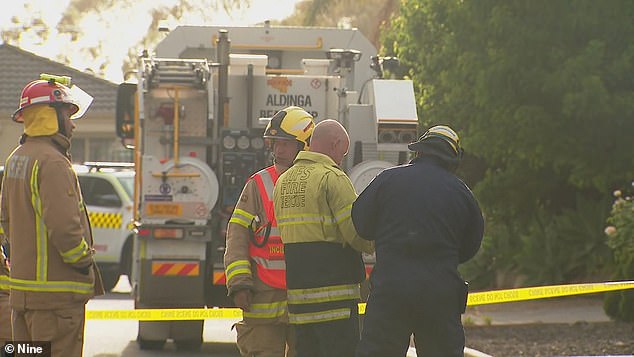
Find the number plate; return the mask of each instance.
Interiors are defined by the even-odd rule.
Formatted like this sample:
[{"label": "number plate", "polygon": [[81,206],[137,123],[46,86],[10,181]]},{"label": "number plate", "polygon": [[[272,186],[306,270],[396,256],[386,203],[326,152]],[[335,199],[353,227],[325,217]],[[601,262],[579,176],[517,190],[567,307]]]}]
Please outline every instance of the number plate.
[{"label": "number plate", "polygon": [[178,204],[151,203],[146,204],[146,214],[156,216],[182,216],[183,212],[182,205]]}]

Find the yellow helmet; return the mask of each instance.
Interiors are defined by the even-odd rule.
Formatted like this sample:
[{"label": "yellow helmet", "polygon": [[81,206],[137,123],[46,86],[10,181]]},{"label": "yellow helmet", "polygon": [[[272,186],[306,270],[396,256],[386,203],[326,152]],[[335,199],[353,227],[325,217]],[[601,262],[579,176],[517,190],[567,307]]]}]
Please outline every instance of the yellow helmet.
[{"label": "yellow helmet", "polygon": [[279,111],[273,116],[265,129],[263,137],[267,139],[297,140],[302,145],[301,150],[308,150],[310,138],[314,129],[315,124],[312,116],[302,108],[294,106],[290,106]]}]

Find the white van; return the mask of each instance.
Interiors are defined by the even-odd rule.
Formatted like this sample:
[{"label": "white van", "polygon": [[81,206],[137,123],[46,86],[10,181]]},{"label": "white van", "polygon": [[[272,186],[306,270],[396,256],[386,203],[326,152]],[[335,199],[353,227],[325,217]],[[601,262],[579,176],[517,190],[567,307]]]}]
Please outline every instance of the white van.
[{"label": "white van", "polygon": [[94,239],[95,259],[100,269],[105,290],[110,291],[117,284],[120,275],[130,276],[132,259],[133,237],[133,220],[134,216],[133,207],[134,177],[133,163],[96,163],[88,162],[81,165],[74,165],[88,212]]}]

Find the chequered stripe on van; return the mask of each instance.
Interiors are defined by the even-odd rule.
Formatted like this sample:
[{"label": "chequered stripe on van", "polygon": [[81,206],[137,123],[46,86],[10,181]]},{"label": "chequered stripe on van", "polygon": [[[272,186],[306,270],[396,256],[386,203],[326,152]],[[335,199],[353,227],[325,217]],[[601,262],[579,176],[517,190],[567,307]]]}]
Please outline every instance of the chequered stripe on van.
[{"label": "chequered stripe on van", "polygon": [[90,212],[89,213],[89,217],[91,225],[94,228],[118,229],[122,227],[122,213]]}]

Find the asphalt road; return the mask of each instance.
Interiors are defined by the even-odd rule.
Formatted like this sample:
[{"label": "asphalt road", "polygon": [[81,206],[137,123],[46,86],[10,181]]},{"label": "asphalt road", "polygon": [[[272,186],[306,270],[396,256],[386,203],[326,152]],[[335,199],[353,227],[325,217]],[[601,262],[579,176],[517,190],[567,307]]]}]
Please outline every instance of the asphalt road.
[{"label": "asphalt road", "polygon": [[[84,357],[148,357],[152,356],[173,357],[234,357],[239,356],[235,343],[235,331],[231,331],[231,327],[237,320],[225,319],[221,320],[205,320],[203,335],[204,342],[200,351],[193,352],[177,351],[175,346],[171,341],[167,342],[163,350],[158,350],[149,351],[140,349],[136,341],[138,322],[133,320],[87,320],[85,330]],[[112,292],[89,301],[86,310],[130,310],[134,309],[134,303],[130,295],[130,287],[127,281],[127,277],[123,276]],[[480,355],[467,352],[477,352],[466,348],[464,356],[480,356]],[[406,357],[416,357],[415,350],[411,347]]]},{"label": "asphalt road", "polygon": [[[204,342],[200,351],[194,352],[177,351],[174,344],[168,341],[162,351],[141,351],[136,342],[138,322],[131,320],[86,320],[84,353],[84,357],[143,357],[156,356],[175,357],[179,356],[192,357],[204,356],[211,357],[232,357],[240,356],[235,346],[235,332],[230,328],[237,320],[225,319],[221,320],[206,320],[203,334]],[[589,296],[569,297],[502,304],[469,307],[463,318],[464,324],[489,325],[501,325],[535,323],[573,323],[579,321],[598,322],[609,321],[602,308],[602,299],[597,294]],[[91,300],[86,307],[90,310],[132,310],[134,305],[130,293],[130,288],[126,277],[122,277],[112,293]],[[478,352],[467,348],[464,355],[481,356]],[[415,356],[415,352],[411,349],[406,356]]]},{"label": "asphalt road", "polygon": [[[136,341],[138,322],[133,320],[86,320],[85,332],[84,357],[147,357],[151,356],[174,357],[180,356],[191,357],[232,357],[240,356],[235,346],[235,331],[231,331],[231,326],[236,320],[206,320],[203,334],[204,342],[200,351],[194,352],[177,351],[174,344],[168,341],[162,351],[150,351],[140,350]],[[113,292],[89,301],[87,310],[122,310],[133,309],[134,303],[129,293],[130,288],[124,276],[115,288]]]}]

